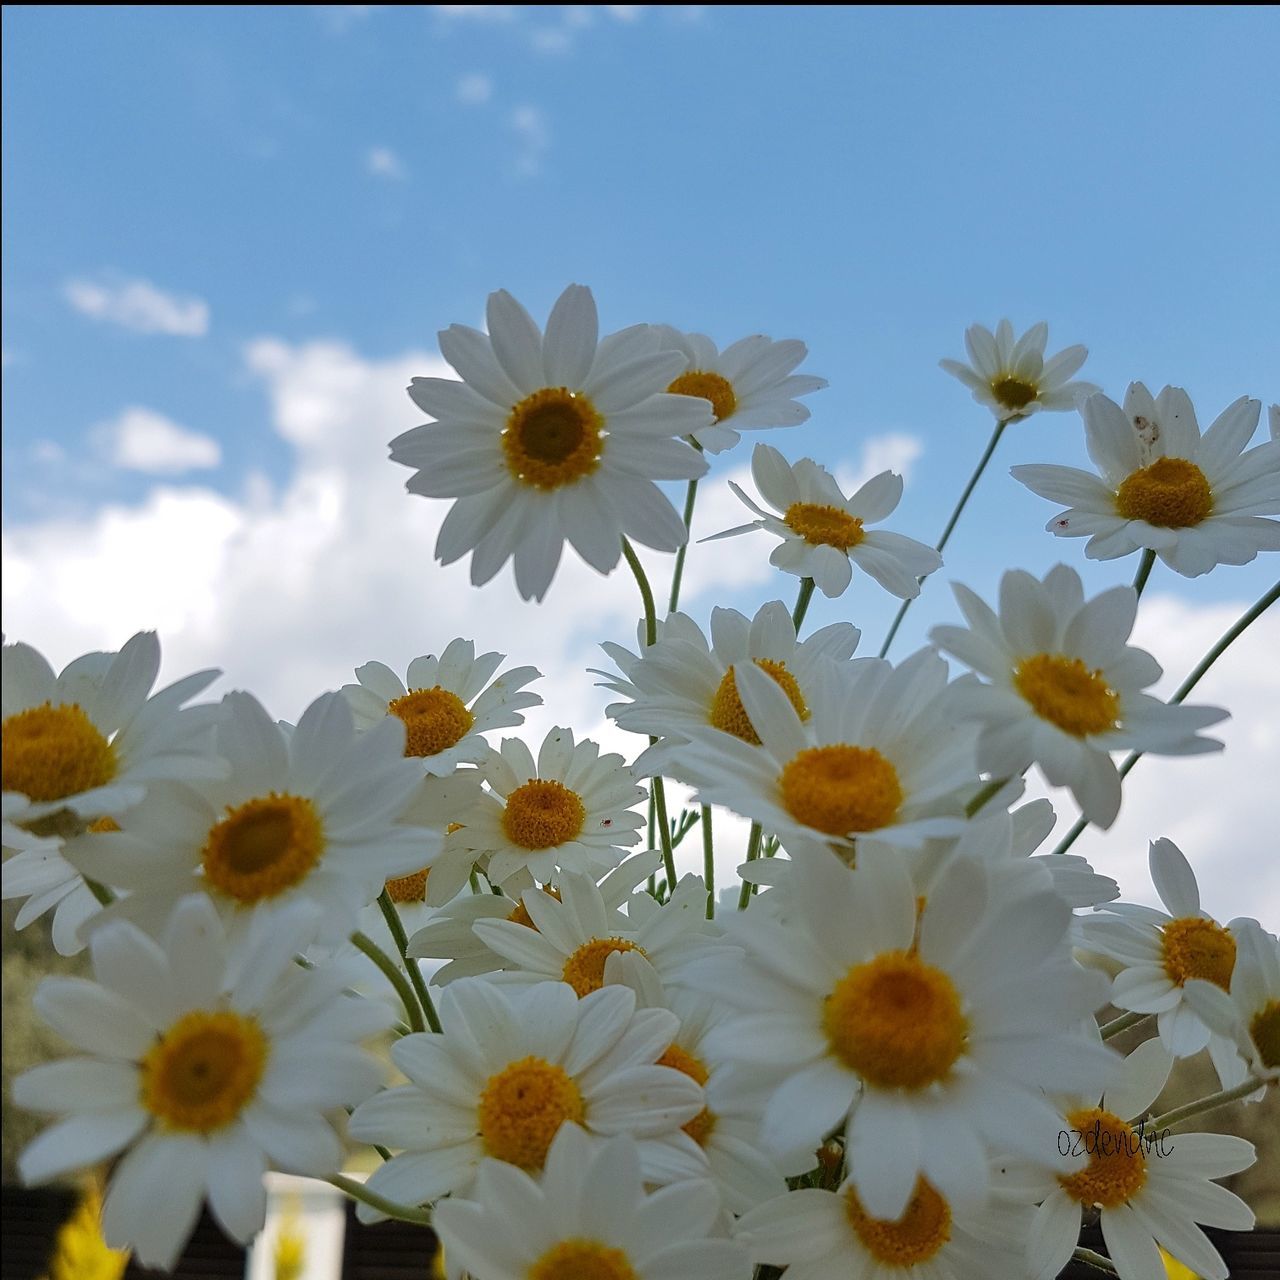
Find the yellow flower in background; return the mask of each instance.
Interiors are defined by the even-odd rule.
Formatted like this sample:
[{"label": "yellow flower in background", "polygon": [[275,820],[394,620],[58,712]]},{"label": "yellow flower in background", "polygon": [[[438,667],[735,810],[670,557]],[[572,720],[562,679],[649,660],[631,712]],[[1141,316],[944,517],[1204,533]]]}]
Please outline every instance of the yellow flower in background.
[{"label": "yellow flower in background", "polygon": [[274,1274],[275,1280],[299,1280],[306,1266],[306,1241],[300,1226],[297,1196],[290,1196],[276,1238],[273,1254]]},{"label": "yellow flower in background", "polygon": [[129,1256],[128,1251],[117,1251],[108,1247],[101,1233],[101,1196],[95,1184],[89,1188],[73,1213],[58,1231],[45,1280],[120,1280],[125,1271]]},{"label": "yellow flower in background", "polygon": [[1162,1248],[1160,1252],[1169,1280],[1201,1280],[1198,1275],[1185,1265],[1170,1255]]}]

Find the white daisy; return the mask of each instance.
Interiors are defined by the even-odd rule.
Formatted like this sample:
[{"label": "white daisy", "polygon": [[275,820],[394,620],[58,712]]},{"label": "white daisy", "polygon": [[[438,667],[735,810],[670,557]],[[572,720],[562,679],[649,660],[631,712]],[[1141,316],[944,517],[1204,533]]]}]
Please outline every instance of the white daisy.
[{"label": "white daisy", "polygon": [[1189,978],[1183,990],[1185,999],[1214,1034],[1234,1039],[1242,1060],[1253,1074],[1274,1081],[1280,1080],[1280,941],[1252,920],[1235,921],[1236,960],[1228,993],[1212,982],[1199,978]]},{"label": "white daisy", "polygon": [[850,840],[866,834],[899,846],[917,846],[928,836],[957,834],[962,827],[964,800],[975,778],[972,734],[939,715],[938,701],[948,687],[946,663],[924,649],[897,666],[872,658],[817,663],[808,719],[802,719],[783,688],[755,665],[740,666],[734,679],[748,717],[761,739],[760,747],[708,728],[671,755],[670,771],[697,789],[702,802],[720,804],[761,823],[794,855],[800,846],[838,846],[847,854]]},{"label": "white daisy", "polygon": [[542,704],[541,696],[522,688],[542,674],[532,666],[514,668],[492,679],[504,656],[493,651],[476,657],[474,641],[453,639],[439,657],[432,655],[416,658],[409,665],[404,682],[383,663],[371,662],[356,670],[357,684],[344,685],[341,691],[350,703],[357,729],[368,729],[390,714],[400,718],[406,726],[406,755],[421,759],[428,775],[449,776],[459,764],[481,764],[489,749],[483,733],[524,723],[523,709]]},{"label": "white daisy", "polygon": [[[409,954],[414,957],[448,961],[430,977],[435,985],[444,985],[460,977],[491,973],[509,967],[512,962],[493,950],[477,936],[473,927],[479,920],[509,920],[535,930],[537,926],[520,898],[512,898],[500,890],[459,895],[438,910],[431,922],[409,937]],[[662,864],[658,850],[647,850],[628,858],[601,881],[598,887],[605,906],[612,933],[628,928],[627,918],[620,909],[640,883]],[[558,899],[561,891],[551,886],[544,886],[543,892]]]},{"label": "white daisy", "polygon": [[431,833],[424,847],[422,867],[393,891],[390,880],[387,887],[394,900],[398,894],[424,902],[430,908],[442,906],[468,889],[472,873],[483,869],[485,858],[476,852],[461,834],[466,820],[483,798],[484,773],[479,768],[460,768],[448,777],[426,776],[400,817],[400,824],[425,828]]},{"label": "white daisy", "polygon": [[1157,1014],[1158,1034],[1168,1050],[1177,1058],[1192,1056],[1207,1047],[1225,1088],[1233,1087],[1245,1080],[1245,1068],[1237,1053],[1233,1034],[1215,1035],[1185,996],[1185,985],[1194,978],[1214,984],[1224,994],[1230,989],[1237,956],[1237,920],[1224,927],[1202,910],[1196,876],[1181,850],[1170,839],[1153,840],[1148,851],[1151,878],[1167,912],[1136,904],[1112,903],[1106,913],[1083,921],[1085,941],[1094,950],[1118,960],[1123,966],[1114,981],[1110,1000],[1120,1010]]},{"label": "white daisy", "polygon": [[1120,777],[1109,753],[1120,748],[1165,755],[1199,754],[1222,749],[1218,741],[1197,736],[1198,731],[1227,717],[1219,708],[1168,705],[1141,691],[1159,680],[1163,670],[1149,653],[1126,644],[1136,616],[1137,593],[1129,586],[1114,587],[1085,602],[1080,577],[1074,570],[1059,564],[1041,582],[1023,570],[1010,570],[1001,579],[999,616],[968,588],[955,583],[953,589],[969,627],[938,626],[929,633],[933,645],[965,663],[991,682],[959,681],[951,691],[952,713],[983,725],[978,742],[978,765],[998,777],[1014,776],[1036,762],[1051,785],[1067,787],[1090,821],[1106,829],[1114,821],[1120,805]]},{"label": "white daisy", "polygon": [[681,879],[668,901],[641,918],[619,920],[593,879],[580,873],[565,870],[558,878],[558,897],[536,888],[524,890],[521,901],[533,929],[519,919],[478,919],[473,926],[476,937],[508,964],[492,978],[500,982],[525,984],[550,980],[567,983],[582,997],[604,985],[605,964],[613,953],[636,951],[645,956],[662,977],[670,977],[692,955],[705,948],[714,925],[705,920],[706,887],[700,877],[689,875]]},{"label": "white daisy", "polygon": [[272,908],[298,897],[314,900],[326,910],[325,938],[345,937],[351,932],[356,912],[376,898],[389,877],[413,874],[432,860],[441,834],[395,823],[423,779],[419,765],[403,756],[404,726],[392,716],[364,734],[356,736],[348,703],[338,693],[324,695],[309,706],[292,735],[284,732],[250,694],[236,692],[223,698],[224,717],[217,727],[217,750],[230,763],[230,778],[200,787],[157,789],[129,818],[127,830],[95,836],[91,846],[68,846],[67,853],[85,873],[131,895],[107,909],[152,929],[166,916],[172,899],[197,888],[206,891],[224,913],[243,924],[261,906]]},{"label": "white daisy", "polygon": [[1085,1099],[1069,1111],[1060,1137],[1063,1147],[1089,1155],[1087,1167],[1070,1175],[1043,1179],[1038,1188],[1028,1180],[1028,1190],[1043,1202],[1034,1219],[1027,1254],[1033,1280],[1053,1280],[1067,1263],[1079,1239],[1082,1211],[1101,1210],[1101,1228],[1108,1253],[1122,1280],[1167,1280],[1159,1245],[1205,1280],[1228,1280],[1229,1270],[1196,1223],[1234,1230],[1250,1230],[1255,1215],[1240,1198],[1211,1181],[1245,1169],[1255,1161],[1254,1146],[1241,1138],[1220,1134],[1155,1132],[1127,1122],[1146,1114],[1165,1083],[1171,1060],[1158,1041],[1147,1041],[1130,1055],[1099,1106]]},{"label": "white daisy", "polygon": [[[605,962],[605,982],[626,985],[636,992],[639,1007],[668,1008],[679,1018],[679,1031],[658,1062],[686,1073],[705,1089],[705,1108],[682,1128],[685,1134],[704,1151],[725,1210],[736,1215],[786,1192],[784,1172],[758,1144],[759,1125],[766,1097],[762,1080],[715,1049],[711,1031],[732,1014],[724,1004],[701,993],[664,985],[655,967],[638,950],[614,952]],[[799,1174],[807,1171],[811,1158],[801,1167],[790,1167],[785,1172]]]},{"label": "white daisy", "polygon": [[460,1265],[478,1280],[681,1280],[748,1280],[753,1271],[743,1246],[714,1236],[718,1203],[710,1183],[690,1180],[646,1195],[635,1144],[623,1136],[598,1145],[573,1123],[563,1124],[549,1150],[545,1170],[539,1181],[506,1163],[486,1159],[477,1175],[474,1201],[452,1198],[436,1207],[434,1222],[451,1265]]},{"label": "white daisy", "polygon": [[987,1156],[1011,1150],[1052,1169],[1073,1168],[1054,1146],[1061,1119],[1040,1092],[1106,1080],[1114,1055],[1074,1029],[1105,1000],[1105,982],[1073,964],[1067,943],[1071,910],[1053,894],[1029,895],[990,911],[985,870],[978,863],[954,861],[920,913],[913,883],[894,851],[872,844],[859,848],[855,870],[827,857],[796,864],[792,916],[784,923],[747,915],[730,919],[729,937],[747,952],[744,961],[714,957],[687,969],[686,981],[741,1009],[743,1015],[713,1032],[720,1052],[774,1068],[778,1084],[766,1107],[760,1139],[767,1150],[784,1157],[810,1155],[833,1129],[844,1126],[851,1178],[862,1206],[872,1217],[898,1219],[922,1176],[951,1204],[965,1209],[984,1203],[988,1190]]},{"label": "white daisy", "polygon": [[803,718],[808,718],[817,658],[824,656],[839,661],[851,658],[861,634],[848,623],[833,623],[799,642],[788,608],[778,600],[763,605],[752,620],[735,610],[717,607],[711,611],[710,645],[699,626],[683,613],[670,614],[663,623],[657,644],[641,648],[639,656],[616,644],[605,642],[601,646],[623,674],[605,680],[604,686],[630,700],[609,705],[605,711],[625,730],[678,741],[710,725],[758,746],[759,739],[746,716],[734,679],[735,664],[754,663],[779,683]]},{"label": "white daisy", "polygon": [[103,1210],[103,1235],[113,1247],[132,1247],[142,1265],[173,1268],[206,1198],[227,1235],[244,1244],[264,1225],[264,1174],[267,1166],[322,1177],[339,1169],[343,1149],[323,1112],[362,1101],[378,1087],[384,1068],[356,1043],[386,1027],[390,1019],[381,1004],[343,996],[324,973],[304,971],[292,962],[314,934],[319,914],[311,904],[297,903],[259,921],[233,956],[217,912],[204,896],[192,895],[176,905],[158,942],[123,920],[96,929],[89,944],[96,979],[45,978],[34,999],[39,1016],[84,1055],[36,1067],[14,1081],[13,1098],[22,1107],[65,1117],[30,1143],[18,1161],[24,1181],[37,1184],[128,1150],[112,1175]]},{"label": "white daisy", "polygon": [[1011,322],[1002,318],[993,334],[982,325],[974,324],[966,331],[965,342],[971,363],[967,365],[947,358],[940,361],[941,367],[971,388],[974,400],[989,407],[999,422],[1021,419],[1041,409],[1064,411],[1074,408],[1079,398],[1099,390],[1093,383],[1069,380],[1087,359],[1087,349],[1081,345],[1070,346],[1046,361],[1044,356],[1049,326],[1041,321],[1015,340]]},{"label": "white daisy", "polygon": [[948,1280],[988,1280],[1019,1275],[1032,1213],[1030,1207],[998,1199],[980,1208],[958,1209],[922,1178],[917,1181],[904,1212],[896,1219],[875,1218],[864,1209],[852,1184],[846,1183],[837,1193],[812,1187],[793,1191],[752,1210],[737,1222],[733,1236],[747,1245],[755,1262],[786,1265],[787,1280]]},{"label": "white daisy", "polygon": [[[57,676],[37,650],[23,643],[4,645],[0,692],[2,702],[4,822],[41,836],[78,834],[94,818],[118,815],[141,801],[149,783],[163,779],[207,779],[225,774],[225,767],[209,748],[209,730],[219,715],[215,705],[182,709],[182,704],[205,689],[220,673],[214,669],[193,674],[151,695],[161,659],[157,635],[146,631],[133,636],[118,653],[89,653],[75,660]],[[6,831],[6,848],[16,845]]]},{"label": "white daisy", "polygon": [[1167,386],[1155,401],[1142,383],[1130,385],[1122,408],[1102,394],[1091,396],[1082,406],[1088,450],[1101,475],[1071,467],[1045,464],[1014,466],[1012,475],[1038,495],[1069,506],[1048,522],[1047,530],[1061,537],[1090,537],[1084,552],[1090,559],[1109,560],[1149,547],[1173,570],[1187,577],[1201,576],[1220,564],[1245,565],[1263,550],[1280,550],[1280,521],[1263,518],[1280,514],[1280,441],[1273,439],[1246,452],[1258,422],[1261,402],[1242,397],[1223,412],[1202,436],[1187,392]]},{"label": "white daisy", "polygon": [[677,350],[686,357],[687,367],[666,389],[672,393],[703,398],[711,403],[715,424],[693,432],[691,437],[706,451],[715,455],[739,443],[739,431],[800,425],[810,417],[810,410],[795,399],[826,387],[826,379],[791,373],[807,354],[805,343],[794,339],[776,341],[760,334],[741,339],[720,352],[711,338],[694,332],[687,334],[664,324],[652,327],[663,348]]},{"label": "white daisy", "polygon": [[487,873],[492,883],[505,886],[516,876],[527,873],[542,884],[553,881],[557,868],[602,872],[620,863],[623,849],[641,842],[644,818],[632,808],[647,795],[619,753],[600,754],[599,745],[587,739],[575,744],[571,729],[555,727],[544,738],[536,764],[528,747],[517,739],[504,739],[499,750],[491,750],[482,770],[490,789],[462,819],[463,829],[455,834],[462,846],[488,857]]},{"label": "white daisy", "polygon": [[674,552],[688,540],[683,521],[654,481],[695,479],[706,473],[707,462],[682,439],[712,424],[711,406],[700,398],[666,394],[666,388],[686,365],[681,353],[653,351],[653,336],[637,328],[598,341],[596,305],[589,289],[571,284],[555,304],[543,335],[523,307],[504,290],[488,297],[488,334],[457,324],[439,334],[440,351],[463,379],[414,378],[408,391],[415,404],[438,421],[412,429],[391,442],[391,459],[416,470],[406,488],[428,497],[457,499],[442,524],[434,554],[445,565],[472,551],[471,579],[478,586],[490,580],[511,558],[521,596],[541,600],[551,583],[566,539],[589,565],[606,574],[618,564],[624,534],[658,550]]},{"label": "white daisy", "polygon": [[[349,1133],[357,1140],[386,1145],[400,1152],[370,1175],[367,1188],[394,1201],[418,1206],[450,1193],[467,1195],[485,1155],[532,1172],[541,1171],[556,1132],[565,1122],[579,1123],[596,1136],[631,1133],[639,1143],[646,1180],[665,1182],[706,1174],[705,1160],[679,1129],[703,1109],[703,1092],[691,1078],[656,1062],[675,1037],[678,1021],[668,1010],[637,1009],[634,993],[620,985],[603,988],[580,1000],[566,983],[539,983],[509,994],[483,977],[452,982],[442,993],[438,1005],[443,1034],[410,1034],[392,1045],[391,1058],[410,1083],[381,1092],[360,1105],[350,1118]],[[356,1209],[364,1221],[379,1216],[363,1204]]]},{"label": "white daisy", "polygon": [[904,535],[864,527],[886,519],[896,508],[902,496],[903,478],[888,470],[867,481],[847,499],[833,475],[808,457],[790,465],[777,450],[759,443],[752,453],[752,476],[762,498],[774,511],[765,510],[732,481],[729,486],[760,519],[702,540],[709,541],[762,529],[783,539],[770,556],[772,566],[801,578],[812,578],[824,595],[834,599],[848,589],[855,563],[890,593],[904,600],[919,595],[920,580],[943,563],[938,551]]}]

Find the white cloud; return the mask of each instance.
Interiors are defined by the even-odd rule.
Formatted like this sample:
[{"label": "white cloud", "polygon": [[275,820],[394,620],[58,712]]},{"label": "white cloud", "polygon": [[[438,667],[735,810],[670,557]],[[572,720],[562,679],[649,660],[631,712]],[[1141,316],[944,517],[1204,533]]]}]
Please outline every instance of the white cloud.
[{"label": "white cloud", "polygon": [[54,441],[42,438],[33,441],[28,450],[28,455],[32,461],[44,466],[55,466],[64,463],[67,458],[67,451],[62,445]]},{"label": "white cloud", "polygon": [[605,5],[603,7],[607,13],[617,21],[625,23],[633,23],[641,17],[648,6],[642,5]]},{"label": "white cloud", "polygon": [[488,74],[474,73],[459,78],[456,87],[456,99],[464,105],[482,105],[491,99],[493,91],[493,80]]},{"label": "white cloud", "polygon": [[366,166],[369,173],[375,176],[394,181],[404,180],[407,176],[407,171],[402,161],[392,149],[384,146],[375,146],[368,151],[366,157]]},{"label": "white cloud", "polygon": [[517,16],[515,5],[434,5],[433,8],[437,14],[446,19],[475,22],[485,24],[500,24],[514,21]]},{"label": "white cloud", "polygon": [[194,470],[215,468],[221,463],[221,448],[214,438],[182,426],[163,415],[145,407],[133,406],[127,408],[115,419],[100,424],[91,430],[91,439],[107,461],[120,468],[158,475],[175,475]]},{"label": "white cloud", "polygon": [[891,432],[870,438],[864,446],[862,455],[856,466],[845,463],[835,465],[834,473],[843,491],[849,495],[875,475],[890,469],[909,481],[913,464],[923,454],[924,444],[918,437],[903,432]]},{"label": "white cloud", "polygon": [[209,327],[209,306],[199,297],[169,294],[144,279],[98,280],[75,279],[65,284],[64,293],[71,306],[81,314],[141,333],[196,337],[205,336]]},{"label": "white cloud", "polygon": [[570,52],[573,45],[573,37],[570,27],[543,27],[532,30],[529,38],[532,46],[537,52],[559,54]]},{"label": "white cloud", "polygon": [[550,133],[545,114],[538,107],[526,104],[515,108],[509,118],[510,127],[515,131],[522,144],[516,163],[517,172],[524,175],[533,176],[540,172],[543,157],[550,145]]}]

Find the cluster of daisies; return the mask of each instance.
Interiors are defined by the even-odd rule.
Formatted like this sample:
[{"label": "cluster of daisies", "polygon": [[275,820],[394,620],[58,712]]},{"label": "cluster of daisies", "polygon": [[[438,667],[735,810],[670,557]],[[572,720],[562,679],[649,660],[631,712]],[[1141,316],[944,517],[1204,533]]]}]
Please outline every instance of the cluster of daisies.
[{"label": "cluster of daisies", "polygon": [[[46,978],[36,1011],[76,1052],[19,1077],[12,1101],[54,1119],[19,1160],[31,1184],[110,1160],[102,1231],[146,1265],[173,1268],[204,1205],[238,1242],[262,1228],[266,1169],[337,1179],[368,1221],[394,1215],[435,1225],[451,1276],[482,1280],[796,1280],[1054,1280],[1077,1248],[1082,1222],[1099,1220],[1112,1266],[1126,1280],[1161,1280],[1162,1249],[1211,1280],[1228,1272],[1199,1225],[1248,1229],[1250,1209],[1216,1182],[1253,1162],[1244,1140],[1168,1127],[1153,1108],[1175,1061],[1208,1050],[1226,1093],[1256,1099],[1280,1076],[1280,943],[1254,920],[1215,921],[1202,910],[1194,872],[1171,840],[1151,845],[1151,876],[1166,911],[1121,902],[1119,885],[1076,855],[1041,849],[1056,819],[1048,800],[1023,802],[1023,776],[1033,764],[1102,828],[1121,807],[1116,751],[1182,755],[1213,751],[1222,710],[1152,696],[1162,668],[1131,640],[1139,591],[1120,585],[1087,599],[1074,569],[1006,573],[993,604],[957,585],[961,624],[935,627],[930,646],[897,662],[858,654],[859,628],[842,621],[803,634],[811,593],[841,597],[856,568],[906,603],[941,564],[939,550],[877,526],[898,507],[903,480],[887,471],[848,495],[825,467],[756,446],[749,524],[774,536],[771,564],[800,581],[797,604],[655,617],[651,604],[634,648],[606,642],[608,716],[636,740],[631,760],[556,726],[537,741],[499,735],[524,724],[540,673],[459,638],[397,670],[373,660],[286,725],[244,691],[197,703],[218,673],[200,672],[156,692],[160,647],[150,633],[56,671],[28,644],[4,647],[3,896],[22,899],[17,928],[48,914],[59,952],[88,950],[94,978]],[[800,425],[824,380],[797,372],[805,345],[753,335],[721,350],[706,336],[643,324],[601,338],[591,292],[570,286],[542,329],[507,292],[489,297],[487,333],[453,325],[439,342],[458,379],[414,379],[409,395],[433,420],[392,442],[413,493],[452,500],[435,552],[445,564],[469,554],[477,585],[511,562],[521,595],[542,599],[566,544],[605,574],[637,543],[683,555],[689,529],[658,483],[699,480],[742,431]],[[1082,346],[1045,359],[1045,325],[1017,338],[1005,323],[967,333],[971,365],[944,362],[1005,427],[1038,411],[1080,408],[1097,474],[1052,466],[1014,468],[1020,482],[1069,508],[1048,526],[1102,560],[1144,549],[1188,577],[1279,547],[1280,440],[1251,448],[1260,405],[1242,399],[1201,435],[1185,392],[1131,387],[1122,407],[1078,380]],[[752,823],[740,887],[720,895],[674,846],[700,825],[710,874],[714,807]],[[383,1160],[363,1183],[340,1173],[354,1144],[375,1147]],[[1125,1058],[1108,1041],[1148,1016],[1153,1034]],[[663,778],[690,788],[695,808],[670,816]]]}]

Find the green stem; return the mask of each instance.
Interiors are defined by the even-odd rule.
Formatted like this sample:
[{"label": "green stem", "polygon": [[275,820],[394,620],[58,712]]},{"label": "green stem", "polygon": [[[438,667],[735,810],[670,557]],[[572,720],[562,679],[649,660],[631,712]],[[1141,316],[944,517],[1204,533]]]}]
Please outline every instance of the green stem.
[{"label": "green stem", "polygon": [[408,938],[390,895],[384,888],[378,902],[419,1002],[426,1016],[427,1023],[433,1032],[440,1033],[442,1028],[430,993],[416,961],[407,955]]},{"label": "green stem", "polygon": [[651,781],[651,792],[655,800],[664,867],[668,882],[667,896],[670,897],[677,883],[675,870],[673,849],[667,811],[664,780],[661,776],[654,776]]},{"label": "green stem", "polygon": [[801,625],[806,615],[815,587],[815,579],[805,576],[801,581],[799,592],[792,616],[793,626],[798,638]]},{"label": "green stem", "polygon": [[404,1004],[410,1025],[414,1032],[426,1031],[421,1008],[405,976],[391,959],[364,933],[357,931],[351,935],[351,942],[380,969],[394,988]]},{"label": "green stem", "polygon": [[1100,1029],[1101,1038],[1106,1041],[1140,1023],[1152,1015],[1146,1013],[1128,1012],[1102,1025]]},{"label": "green stem", "polygon": [[691,533],[691,525],[699,481],[695,479],[688,481],[683,518],[686,531],[686,540],[677,551],[669,599],[668,612],[674,612],[677,608],[688,544],[688,537]]},{"label": "green stem", "polygon": [[[1216,661],[1226,650],[1248,627],[1280,598],[1280,582],[1267,592],[1229,628],[1210,650],[1169,700],[1169,705],[1178,705],[1186,698]],[[1053,852],[1065,853],[1088,826],[1088,820],[1081,816]],[[1118,772],[1121,779],[1125,778],[1144,753],[1139,751],[1130,754],[1120,766]]]},{"label": "green stem", "polygon": [[[1004,421],[997,422],[989,441],[976,467],[964,489],[935,547],[940,554],[944,549],[969,499],[991,458],[1006,427],[1020,418],[1016,416]],[[887,654],[902,622],[915,597],[903,601],[886,637],[878,656],[884,658]],[[924,579],[920,578],[918,582],[923,583]]]},{"label": "green stem", "polygon": [[1107,1257],[1090,1249],[1080,1246],[1073,1251],[1073,1258],[1097,1269],[1109,1275],[1119,1275],[1114,1265]]},{"label": "green stem", "polygon": [[995,795],[1011,780],[1007,777],[991,779],[966,805],[966,817],[972,817],[983,809],[987,802]]},{"label": "green stem", "polygon": [[[750,832],[746,858],[747,862],[752,862],[759,857],[762,834],[762,828],[760,822],[753,822]],[[744,879],[739,897],[738,906],[739,911],[745,910],[749,902],[752,891],[752,884]]]},{"label": "green stem", "polygon": [[707,892],[706,917],[709,921],[715,918],[715,884],[712,815],[710,807],[706,805],[701,805],[701,816],[704,862],[704,876]]},{"label": "green stem", "polygon": [[1191,1117],[1248,1096],[1269,1082],[1252,1076],[1242,1084],[1230,1089],[1221,1091],[1176,1108],[1154,1119],[1147,1128],[1151,1131],[1158,1133],[1171,1126]]},{"label": "green stem", "polygon": [[433,1221],[429,1211],[397,1203],[369,1190],[361,1183],[340,1174],[335,1174],[328,1177],[328,1182],[352,1198],[363,1203],[392,1218],[429,1227]]},{"label": "green stem", "polygon": [[642,597],[646,629],[646,648],[656,643],[656,611],[652,590],[642,565],[629,540],[623,537],[622,542],[623,553],[636,580]]},{"label": "green stem", "polygon": [[1156,559],[1156,553],[1150,549],[1144,549],[1138,567],[1133,584],[1135,590],[1140,598],[1150,575]]},{"label": "green stem", "polygon": [[86,885],[97,901],[104,906],[108,906],[115,901],[115,896],[111,889],[105,885],[86,876],[82,876]]}]

